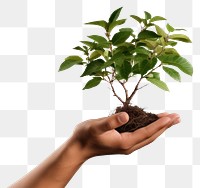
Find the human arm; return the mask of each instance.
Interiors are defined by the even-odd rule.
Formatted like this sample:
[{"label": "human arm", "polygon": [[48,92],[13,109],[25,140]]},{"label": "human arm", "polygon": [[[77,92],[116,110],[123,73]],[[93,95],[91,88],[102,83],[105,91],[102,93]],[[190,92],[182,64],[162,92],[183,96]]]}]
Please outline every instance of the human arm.
[{"label": "human arm", "polygon": [[88,120],[81,123],[76,127],[71,137],[59,148],[49,157],[37,167],[20,180],[14,184],[9,187],[14,188],[41,188],[45,187],[52,188],[63,188],[70,180],[76,172],[80,167],[86,160],[95,156],[103,155],[116,154],[129,154],[138,149],[152,142],[153,141],[168,128],[174,124],[178,123],[181,120],[177,114],[168,114],[164,113],[159,115],[160,119],[146,127],[139,129],[134,132],[119,133],[114,129],[120,126],[127,122],[129,117],[126,113],[119,113],[121,114],[116,114],[109,117]]}]

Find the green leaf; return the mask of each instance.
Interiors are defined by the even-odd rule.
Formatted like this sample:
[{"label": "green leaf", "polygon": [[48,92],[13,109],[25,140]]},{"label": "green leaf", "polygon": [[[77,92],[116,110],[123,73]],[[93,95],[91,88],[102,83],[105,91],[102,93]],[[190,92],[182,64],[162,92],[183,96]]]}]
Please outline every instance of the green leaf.
[{"label": "green leaf", "polygon": [[109,19],[109,24],[110,24],[118,19],[118,18],[123,7],[120,8],[114,11],[111,15]]},{"label": "green leaf", "polygon": [[134,57],[134,64],[136,64],[148,59],[149,58],[148,55],[142,54],[136,54]]},{"label": "green leaf", "polygon": [[145,77],[147,78],[153,78],[161,80],[160,79],[160,73],[156,72],[152,72]]},{"label": "green leaf", "polygon": [[124,42],[130,37],[131,33],[129,32],[119,32],[115,34],[112,39],[112,44],[114,45],[118,45]]},{"label": "green leaf", "polygon": [[176,49],[172,48],[165,48],[163,52],[163,53],[168,54],[174,54],[179,55],[179,54]]},{"label": "green leaf", "polygon": [[157,25],[155,25],[156,30],[158,35],[161,35],[162,37],[166,37],[167,35],[164,30]]},{"label": "green leaf", "polygon": [[157,59],[153,59],[152,61],[149,61],[145,59],[143,60],[140,62],[139,62],[133,66],[132,71],[134,74],[141,74],[142,76],[144,75],[156,65],[157,61]]},{"label": "green leaf", "polygon": [[160,88],[166,91],[169,91],[169,89],[165,82],[162,81],[158,79],[154,78],[146,78],[148,81]]},{"label": "green leaf", "polygon": [[150,69],[153,69],[157,63],[158,59],[156,57],[152,58],[150,61],[149,59]]},{"label": "green leaf", "polygon": [[115,63],[111,60],[106,61],[103,65],[102,68],[103,69],[109,67]]},{"label": "green leaf", "polygon": [[79,41],[82,43],[88,46],[89,47],[91,48],[87,49],[91,51],[94,50],[103,50],[103,48],[108,48],[109,47],[109,43],[108,42],[106,43],[99,43],[88,41]]},{"label": "green leaf", "polygon": [[94,75],[96,76],[100,76],[104,77],[112,73],[108,71],[100,71],[102,72],[98,72]]},{"label": "green leaf", "polygon": [[175,29],[169,24],[167,24],[166,27],[169,32],[174,32]]},{"label": "green leaf", "polygon": [[111,32],[113,28],[119,25],[121,25],[125,23],[126,19],[120,19],[122,20],[118,20],[111,23],[108,28],[108,32]]},{"label": "green leaf", "polygon": [[160,79],[160,73],[156,72],[152,72],[151,74],[153,74],[153,78],[161,80]]},{"label": "green leaf", "polygon": [[170,35],[169,38],[170,39],[171,39],[184,42],[189,43],[191,43],[192,42],[189,37],[183,34],[172,34],[174,35]]},{"label": "green leaf", "polygon": [[153,50],[157,53],[155,54],[159,54],[162,53],[163,49],[163,47],[161,47],[160,45],[158,46]]},{"label": "green leaf", "polygon": [[88,81],[83,89],[83,90],[92,88],[98,85],[99,85],[102,80],[102,78],[100,77],[94,77],[94,78]]},{"label": "green leaf", "polygon": [[[135,45],[131,44],[131,45],[127,47],[128,52],[131,54],[133,54],[135,49]],[[129,44],[130,44],[130,43],[129,42]],[[139,47],[139,46],[138,45],[138,47]]]},{"label": "green leaf", "polygon": [[120,74],[116,73],[115,77],[117,81],[118,80],[122,80],[123,79]]},{"label": "green leaf", "polygon": [[173,47],[177,45],[177,42],[173,41],[169,41],[168,40],[167,45],[169,45]]},{"label": "green leaf", "polygon": [[132,28],[120,28],[119,31],[124,32],[132,32],[130,33],[134,32]]},{"label": "green leaf", "polygon": [[147,19],[142,19],[143,24],[146,26],[148,26],[147,21]]},{"label": "green leaf", "polygon": [[125,52],[129,49],[127,47],[123,45],[119,45],[119,46],[113,49],[113,55],[114,55],[120,52],[121,53]]},{"label": "green leaf", "polygon": [[118,66],[122,66],[122,64],[126,58],[127,59],[129,58],[123,54],[122,51],[118,51],[120,52],[115,53],[112,57],[111,59],[104,63],[103,68],[109,67],[110,66],[114,64],[114,63]]},{"label": "green leaf", "polygon": [[103,66],[104,62],[102,59],[98,59],[96,60],[95,60],[88,64],[85,70],[81,76],[82,77],[88,75],[92,75],[92,74],[101,70]]},{"label": "green leaf", "polygon": [[[105,48],[109,48],[110,44],[109,43],[106,39],[106,38],[103,37],[98,35],[92,35],[87,37],[90,38],[94,40],[96,42],[97,42],[99,47]],[[94,44],[93,47],[94,49]]]},{"label": "green leaf", "polygon": [[135,15],[131,15],[130,17],[131,17],[137,21],[137,22],[141,23],[143,20],[143,19]]},{"label": "green leaf", "polygon": [[94,42],[86,41],[79,41],[82,43],[90,47],[91,49],[94,45]]},{"label": "green leaf", "polygon": [[73,49],[85,52],[87,51],[85,50],[79,46],[74,47]]},{"label": "green leaf", "polygon": [[59,71],[62,71],[67,69],[73,66],[74,65],[81,63],[82,63],[83,59],[81,57],[77,56],[67,56],[69,57],[65,58],[65,60],[60,66]]},{"label": "green leaf", "polygon": [[171,68],[163,66],[164,67],[162,67],[165,72],[171,77],[176,80],[180,82],[181,80],[180,74],[175,70]]},{"label": "green leaf", "polygon": [[[146,45],[149,49],[154,50],[157,45],[158,45],[157,41],[156,41],[145,39],[146,40],[141,40],[141,42],[145,44],[145,47]],[[139,44],[140,44],[140,43],[139,42]]]},{"label": "green leaf", "polygon": [[145,30],[141,31],[138,35],[138,39],[144,39],[155,38],[159,38],[160,36],[155,33],[155,32],[147,30]]},{"label": "green leaf", "polygon": [[160,43],[162,47],[163,45],[163,47],[166,46],[166,41],[165,37],[161,37],[159,41],[159,45]]},{"label": "green leaf", "polygon": [[167,20],[163,17],[159,16],[156,16],[152,18],[151,17],[150,22],[160,21],[163,20]]},{"label": "green leaf", "polygon": [[86,23],[84,24],[91,25],[97,25],[103,27],[105,30],[107,27],[108,23],[107,22],[103,20],[98,20],[100,21],[95,21]]},{"label": "green leaf", "polygon": [[164,54],[158,57],[158,58],[163,64],[175,66],[179,68],[180,70],[189,75],[192,76],[193,72],[193,68],[191,64],[190,64],[188,60],[178,55],[174,54]]},{"label": "green leaf", "polygon": [[106,50],[102,53],[100,50],[100,54],[106,59],[107,62],[109,58],[110,51]]},{"label": "green leaf", "polygon": [[83,46],[83,48],[87,51],[88,51],[88,47],[87,46]]},{"label": "green leaf", "polygon": [[90,35],[92,36],[88,36],[88,38],[92,39],[97,42],[100,43],[107,43],[107,41],[104,37],[97,35]]},{"label": "green leaf", "polygon": [[114,54],[112,58],[111,57],[111,61],[115,62],[118,66],[122,66],[123,63],[126,57],[122,52],[120,52],[115,54]]},{"label": "green leaf", "polygon": [[128,50],[132,51],[131,50],[135,49],[134,43],[133,45],[131,42],[126,42],[126,41],[118,45],[118,47],[123,47],[127,49],[125,50],[122,49],[122,51],[123,51],[127,52]]},{"label": "green leaf", "polygon": [[144,10],[145,16],[146,21],[147,20],[151,19],[151,14],[149,12],[145,11]]},{"label": "green leaf", "polygon": [[139,74],[143,75],[148,72],[149,68],[148,67],[148,61],[147,60],[143,60],[143,61],[138,63],[133,66],[132,71],[134,74]]},{"label": "green leaf", "polygon": [[130,69],[132,68],[130,62],[126,61],[124,61],[122,65],[117,67],[116,68],[120,75],[122,79],[128,80],[128,77],[132,70]]},{"label": "green leaf", "polygon": [[102,55],[99,53],[100,52],[96,50],[92,52],[89,58],[90,62],[91,61],[95,59],[96,59]]},{"label": "green leaf", "polygon": [[150,53],[146,48],[142,47],[138,46],[140,47],[136,47],[135,50],[135,52],[138,54],[142,54],[149,55]]},{"label": "green leaf", "polygon": [[156,25],[153,23],[149,23],[145,26],[150,27]]}]

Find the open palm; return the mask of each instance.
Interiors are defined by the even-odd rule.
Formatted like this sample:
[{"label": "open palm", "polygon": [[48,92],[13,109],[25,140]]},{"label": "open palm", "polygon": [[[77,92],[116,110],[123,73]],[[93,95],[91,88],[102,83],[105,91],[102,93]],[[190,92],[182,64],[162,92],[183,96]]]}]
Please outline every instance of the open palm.
[{"label": "open palm", "polygon": [[180,122],[180,118],[178,114],[170,114],[166,113],[158,114],[159,118],[157,121],[145,127],[139,129],[133,132],[128,132],[120,133],[115,130],[115,128],[119,127],[127,122],[129,118],[127,113],[124,112],[107,117],[97,119],[93,119],[85,121],[79,124],[76,128],[73,135],[78,141],[79,139],[80,144],[88,154],[88,158],[99,155],[118,154],[129,154],[138,149],[152,142],[159,136],[167,129],[173,125]]}]

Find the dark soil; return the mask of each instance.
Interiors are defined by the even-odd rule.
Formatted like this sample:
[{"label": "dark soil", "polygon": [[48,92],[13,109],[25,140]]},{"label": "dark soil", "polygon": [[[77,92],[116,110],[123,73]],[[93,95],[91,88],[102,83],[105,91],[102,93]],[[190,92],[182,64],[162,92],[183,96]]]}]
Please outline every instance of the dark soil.
[{"label": "dark soil", "polygon": [[146,112],[141,108],[140,108],[137,106],[131,106],[125,107],[121,106],[116,108],[115,113],[124,112],[128,113],[129,117],[129,121],[125,124],[115,129],[120,133],[125,132],[132,132],[138,129],[146,126],[159,119],[157,115],[155,114],[150,113]]}]

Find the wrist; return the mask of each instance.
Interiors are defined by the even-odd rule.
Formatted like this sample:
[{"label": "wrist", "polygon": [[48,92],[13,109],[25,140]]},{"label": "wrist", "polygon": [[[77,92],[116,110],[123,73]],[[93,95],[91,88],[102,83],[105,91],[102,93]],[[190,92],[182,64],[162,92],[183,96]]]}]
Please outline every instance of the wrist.
[{"label": "wrist", "polygon": [[72,164],[76,163],[77,164],[83,164],[89,157],[89,155],[86,149],[86,147],[84,147],[82,143],[78,139],[73,136],[72,136],[68,139],[69,140],[65,142],[64,145],[63,159],[68,158],[72,159]]}]

